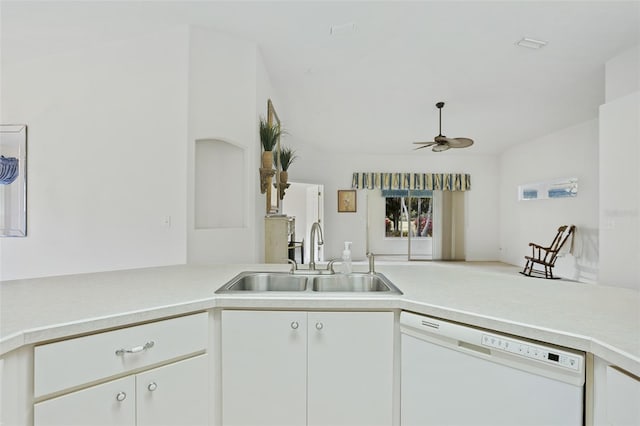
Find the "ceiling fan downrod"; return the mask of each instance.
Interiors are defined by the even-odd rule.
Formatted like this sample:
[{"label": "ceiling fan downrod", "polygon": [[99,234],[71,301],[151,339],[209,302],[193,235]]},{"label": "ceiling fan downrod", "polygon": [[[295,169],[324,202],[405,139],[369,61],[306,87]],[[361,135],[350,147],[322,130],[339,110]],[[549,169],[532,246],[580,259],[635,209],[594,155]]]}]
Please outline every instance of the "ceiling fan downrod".
[{"label": "ceiling fan downrod", "polygon": [[443,102],[439,102],[435,104],[437,105],[436,106],[439,110],[439,135],[437,136],[443,136],[441,131],[442,123],[442,108],[444,107],[445,103]]}]

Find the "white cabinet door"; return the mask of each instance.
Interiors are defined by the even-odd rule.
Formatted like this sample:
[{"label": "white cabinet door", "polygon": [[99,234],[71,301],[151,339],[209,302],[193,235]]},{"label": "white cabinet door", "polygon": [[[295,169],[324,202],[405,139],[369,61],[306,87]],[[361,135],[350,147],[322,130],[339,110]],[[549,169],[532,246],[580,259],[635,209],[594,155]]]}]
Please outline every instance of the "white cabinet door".
[{"label": "white cabinet door", "polygon": [[367,425],[392,425],[393,379],[393,333],[394,321],[392,312],[309,312],[308,317],[309,334],[308,339],[308,426]]},{"label": "white cabinet door", "polygon": [[207,355],[202,355],[197,357],[174,363],[138,374],[136,380],[137,426],[202,426],[208,424],[208,406],[211,402],[208,391],[209,386],[208,381],[209,373]]},{"label": "white cabinet door", "polygon": [[613,425],[628,426],[640,425],[640,381],[636,378],[617,369],[611,366],[607,366],[606,377],[606,404],[607,424]]},{"label": "white cabinet door", "polygon": [[102,425],[117,426],[126,425],[135,426],[173,426],[203,426],[208,424],[208,405],[210,401],[208,394],[208,366],[206,354],[197,357],[164,366],[133,376],[129,376],[35,404],[34,409],[34,426],[98,426]]},{"label": "white cabinet door", "polygon": [[306,401],[307,331],[306,312],[284,311],[222,311],[222,344],[221,350],[222,380],[222,425],[237,426],[243,425],[280,426],[293,425],[298,426],[306,424]]},{"label": "white cabinet door", "polygon": [[108,426],[135,425],[135,378],[131,376],[109,382],[35,404],[34,409],[34,426],[52,426],[56,425],[65,426]]}]

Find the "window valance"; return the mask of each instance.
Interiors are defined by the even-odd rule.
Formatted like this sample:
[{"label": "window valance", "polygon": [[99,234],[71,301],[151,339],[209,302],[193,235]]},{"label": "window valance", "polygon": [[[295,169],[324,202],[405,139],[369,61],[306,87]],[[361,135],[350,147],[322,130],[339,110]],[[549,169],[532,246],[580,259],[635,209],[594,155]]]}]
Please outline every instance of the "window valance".
[{"label": "window valance", "polygon": [[355,189],[410,190],[435,190],[458,191],[465,191],[471,189],[471,179],[469,174],[431,173],[388,173],[366,172],[355,172],[353,174],[351,187]]}]

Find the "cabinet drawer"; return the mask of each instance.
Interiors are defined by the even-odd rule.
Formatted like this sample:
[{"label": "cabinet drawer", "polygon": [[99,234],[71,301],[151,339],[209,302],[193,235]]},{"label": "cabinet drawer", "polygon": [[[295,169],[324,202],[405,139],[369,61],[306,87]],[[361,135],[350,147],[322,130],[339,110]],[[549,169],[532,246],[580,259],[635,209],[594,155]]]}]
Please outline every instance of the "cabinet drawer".
[{"label": "cabinet drawer", "polygon": [[67,340],[34,347],[34,394],[36,398],[55,392],[117,375],[175,358],[206,350],[207,339],[207,313],[196,314]]}]

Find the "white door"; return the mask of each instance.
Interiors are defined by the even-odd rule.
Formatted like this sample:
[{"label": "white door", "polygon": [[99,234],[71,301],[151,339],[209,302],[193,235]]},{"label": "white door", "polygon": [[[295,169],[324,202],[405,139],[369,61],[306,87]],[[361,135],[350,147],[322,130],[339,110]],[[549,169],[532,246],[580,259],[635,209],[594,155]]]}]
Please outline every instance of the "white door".
[{"label": "white door", "polygon": [[393,312],[308,312],[308,319],[308,426],[357,426],[392,425],[393,380]]},{"label": "white door", "polygon": [[[314,222],[319,222],[324,230],[324,217],[323,213],[324,205],[323,197],[324,189],[323,185],[301,183],[291,182],[282,205],[282,213],[295,217],[295,241],[299,243],[304,243],[302,249],[304,251],[303,255],[298,248],[295,252],[296,256],[296,261],[300,263],[309,263],[310,249],[310,243],[309,238],[311,228]],[[323,254],[323,246],[318,246],[316,252],[320,261],[324,259]]]},{"label": "white door", "polygon": [[243,425],[280,426],[293,425],[298,426],[306,424],[307,312],[283,311],[222,311],[222,425],[238,426]]},{"label": "white door", "polygon": [[408,242],[408,260],[431,260],[433,256],[432,238],[433,226],[434,199],[432,191],[418,191],[415,195],[409,190],[409,196],[405,200],[409,217]]},{"label": "white door", "polygon": [[135,425],[136,400],[135,395],[135,378],[132,376],[109,382],[35,404],[34,409],[34,426],[40,426],[110,426]]},{"label": "white door", "polygon": [[137,426],[200,426],[209,424],[208,417],[208,408],[211,403],[209,396],[209,373],[207,355],[202,355],[197,357],[178,362],[138,374],[136,378]]}]

